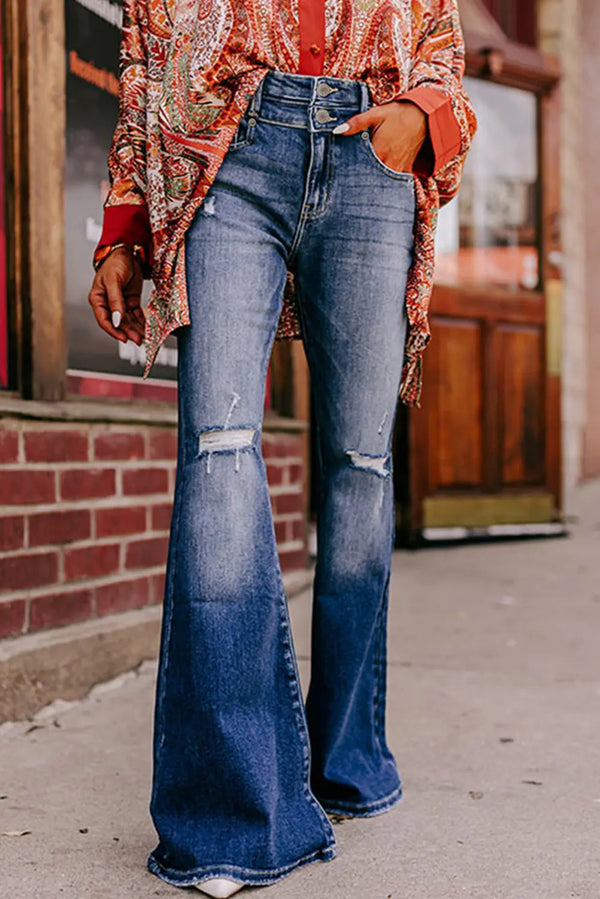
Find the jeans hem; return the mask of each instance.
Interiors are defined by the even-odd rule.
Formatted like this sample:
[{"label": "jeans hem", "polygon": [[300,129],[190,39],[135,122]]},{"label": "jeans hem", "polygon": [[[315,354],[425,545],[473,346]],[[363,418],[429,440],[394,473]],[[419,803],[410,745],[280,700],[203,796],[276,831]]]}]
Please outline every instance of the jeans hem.
[{"label": "jeans hem", "polygon": [[319,802],[328,814],[338,815],[346,817],[371,817],[383,813],[387,811],[400,802],[403,796],[402,786],[400,785],[391,793],[381,799],[374,802],[358,805],[353,803],[341,801],[329,801],[325,799],[319,798]]},{"label": "jeans hem", "polygon": [[254,869],[231,865],[208,865],[188,871],[181,871],[164,867],[156,859],[152,852],[148,858],[147,865],[149,871],[171,885],[184,887],[193,886],[214,878],[228,878],[247,885],[269,885],[282,879],[296,869],[302,866],[315,861],[329,861],[336,857],[337,853],[336,843],[331,843],[325,847],[310,853],[283,867],[274,869]]}]

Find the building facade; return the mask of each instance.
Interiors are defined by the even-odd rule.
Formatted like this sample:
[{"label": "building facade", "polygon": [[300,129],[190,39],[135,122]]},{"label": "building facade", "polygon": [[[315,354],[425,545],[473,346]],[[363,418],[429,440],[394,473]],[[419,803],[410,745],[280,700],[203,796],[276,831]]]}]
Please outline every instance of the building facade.
[{"label": "building facade", "polygon": [[[139,377],[144,360],[135,345],[112,342],[97,326],[86,301],[92,277],[91,257],[99,236],[107,176],[106,157],[117,115],[118,59],[122,6],[120,0],[6,0],[1,7],[0,252],[0,637],[2,641],[0,719],[28,713],[55,696],[78,696],[92,685],[156,653],[176,457],[176,348],[172,340],[162,351],[154,377],[143,383]],[[289,589],[306,582],[307,551],[306,422],[290,409],[283,416],[282,371],[278,391],[267,378],[263,439],[281,566]]]},{"label": "building facade", "polygon": [[521,533],[560,533],[569,515],[574,488],[582,479],[598,475],[600,458],[600,402],[596,385],[599,339],[595,239],[598,223],[594,188],[598,175],[595,151],[598,125],[595,72],[599,13],[593,3],[567,0],[459,0],[467,50],[466,83],[481,124],[465,166],[462,188],[457,198],[441,211],[437,237],[436,281],[431,306],[433,341],[426,354],[423,408],[402,417],[396,453],[400,528],[408,542]]},{"label": "building facade", "polygon": [[[106,185],[106,154],[116,115],[117,61],[122,2],[113,0],[3,0],[0,16],[0,583],[0,673],[8,687],[0,704],[0,718],[27,714],[58,694],[70,698],[156,652],[175,461],[175,345],[166,345],[150,382],[139,381],[143,359],[134,345],[115,344],[94,325],[86,300]],[[460,0],[467,50],[467,80],[481,120],[460,193],[439,218],[436,283],[432,305],[433,342],[426,355],[423,408],[398,413],[394,457],[400,542],[415,543],[428,528],[461,531],[518,524],[559,524],[569,511],[571,491],[581,479],[600,475],[600,311],[596,296],[600,259],[595,247],[600,218],[595,198],[600,172],[594,157],[600,130],[595,62],[600,41],[600,12],[594,0]],[[282,566],[290,585],[307,583],[307,536],[311,515],[311,414],[306,363],[298,341],[276,346],[267,383],[263,442]]]}]

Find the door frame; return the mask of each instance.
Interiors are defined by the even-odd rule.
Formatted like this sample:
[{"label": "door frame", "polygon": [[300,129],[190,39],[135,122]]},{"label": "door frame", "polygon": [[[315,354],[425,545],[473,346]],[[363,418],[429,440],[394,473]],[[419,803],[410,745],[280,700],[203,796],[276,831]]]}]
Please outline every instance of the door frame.
[{"label": "door frame", "polygon": [[[561,472],[561,344],[562,292],[560,218],[560,67],[557,59],[532,48],[509,41],[489,42],[480,34],[473,35],[466,31],[466,75],[534,93],[538,104],[538,162],[540,175],[538,200],[540,281],[543,288],[536,291],[506,291],[491,287],[434,284],[431,306],[432,316],[442,317],[452,309],[452,316],[456,319],[456,298],[460,294],[461,311],[472,318],[477,304],[477,317],[483,321],[483,341],[493,341],[491,322],[498,319],[498,307],[502,304],[501,322],[518,324],[524,322],[537,324],[544,330],[545,384],[544,422],[545,434],[545,492],[533,490],[529,499],[538,517],[546,515],[554,522],[560,521],[562,505]],[[395,436],[396,531],[398,544],[413,546],[425,544],[425,504],[429,491],[427,413],[418,409],[401,409],[398,415]],[[496,437],[496,423],[493,419],[493,411],[483,409],[483,439],[488,443]],[[486,528],[456,528],[466,536],[485,536]],[[483,480],[491,485],[493,474],[488,467]],[[494,350],[487,358],[486,369],[493,365]],[[512,491],[504,489],[503,494],[508,497]],[[427,352],[424,362],[427,379]],[[553,526],[550,521],[546,530],[551,531]]]}]

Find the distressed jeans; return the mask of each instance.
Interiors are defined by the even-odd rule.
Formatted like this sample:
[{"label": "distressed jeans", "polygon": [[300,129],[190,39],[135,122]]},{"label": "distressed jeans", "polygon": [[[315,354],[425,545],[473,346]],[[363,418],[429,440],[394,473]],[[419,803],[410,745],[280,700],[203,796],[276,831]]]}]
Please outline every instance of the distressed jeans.
[{"label": "distressed jeans", "polygon": [[[220,876],[255,885],[275,882],[303,864],[336,856],[335,836],[327,812],[365,817],[384,812],[399,801],[403,792],[396,762],[385,740],[386,626],[394,522],[391,444],[406,336],[405,285],[412,257],[415,202],[413,174],[393,171],[375,155],[368,131],[350,136],[332,135],[332,128],[372,104],[366,83],[360,81],[269,71],[252,98],[215,179],[185,238],[191,325],[179,330],[179,455],[166,584],[155,708],[153,781],[150,809],[160,841],[147,860],[151,871],[172,885],[187,886]],[[266,374],[288,270],[294,273],[315,414],[318,451],[318,554],[314,582],[310,684],[304,704],[279,563],[261,440]]]}]

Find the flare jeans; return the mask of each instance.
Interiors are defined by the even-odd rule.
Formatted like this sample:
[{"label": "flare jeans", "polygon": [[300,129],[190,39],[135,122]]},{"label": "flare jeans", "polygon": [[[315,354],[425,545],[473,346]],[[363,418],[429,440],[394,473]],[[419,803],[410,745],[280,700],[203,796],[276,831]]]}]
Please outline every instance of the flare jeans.
[{"label": "flare jeans", "polygon": [[[220,876],[248,884],[270,884],[303,864],[336,856],[335,836],[327,813],[366,817],[386,811],[400,800],[402,791],[397,765],[385,737],[387,606],[394,528],[391,444],[406,336],[405,287],[412,256],[415,201],[413,174],[393,171],[375,155],[368,130],[351,136],[333,135],[331,128],[372,105],[367,85],[363,81],[268,71],[252,98],[219,170],[187,234],[185,247],[191,324],[178,331],[179,433],[178,467],[167,571],[155,708],[151,813],[160,841],[148,858],[148,869],[172,885],[187,886]],[[288,271],[294,274],[315,415],[318,463],[317,560],[314,581],[310,685],[303,701],[277,550],[261,438],[266,374]]]}]

